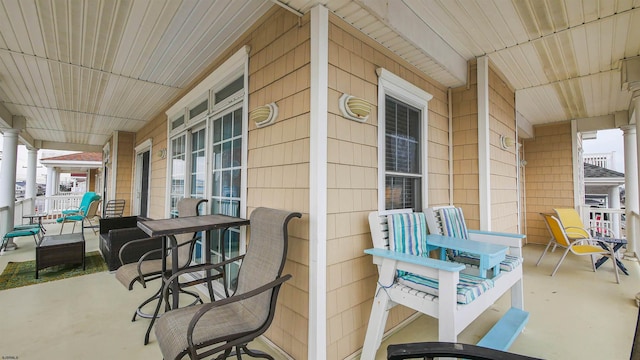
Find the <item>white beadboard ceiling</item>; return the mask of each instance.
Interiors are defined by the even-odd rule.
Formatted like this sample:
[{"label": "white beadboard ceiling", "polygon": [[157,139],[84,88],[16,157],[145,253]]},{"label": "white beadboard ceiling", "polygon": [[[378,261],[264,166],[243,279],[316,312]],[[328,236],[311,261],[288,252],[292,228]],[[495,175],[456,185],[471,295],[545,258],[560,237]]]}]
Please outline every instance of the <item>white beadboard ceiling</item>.
[{"label": "white beadboard ceiling", "polygon": [[621,86],[620,65],[622,60],[640,55],[640,0],[313,0],[0,0],[0,125],[11,126],[19,116],[26,118],[26,128],[20,136],[23,141],[42,148],[93,150],[100,149],[115,130],[137,131],[205,70],[221,53],[276,2],[304,14],[318,4],[324,5],[333,13],[402,57],[429,76],[450,88],[465,85],[467,76],[467,61],[486,54],[515,90],[518,118],[533,125],[579,118],[601,117],[629,109],[631,94]]}]

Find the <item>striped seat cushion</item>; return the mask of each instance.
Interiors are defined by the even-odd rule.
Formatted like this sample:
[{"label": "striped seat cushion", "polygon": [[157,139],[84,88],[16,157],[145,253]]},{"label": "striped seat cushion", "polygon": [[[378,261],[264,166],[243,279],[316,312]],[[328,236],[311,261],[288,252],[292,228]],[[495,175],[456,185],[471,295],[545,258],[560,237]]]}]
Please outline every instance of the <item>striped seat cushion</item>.
[{"label": "striped seat cushion", "polygon": [[[459,282],[457,286],[457,302],[461,304],[466,304],[470,303],[485,292],[494,287],[494,282],[490,279],[485,279],[468,274],[460,273],[459,276]],[[419,276],[409,273],[403,275],[398,277],[398,283],[435,296],[438,296],[439,287],[438,280]]]},{"label": "striped seat cushion", "polygon": [[[504,260],[500,262],[500,267],[501,271],[512,271],[523,263],[523,258],[507,254]],[[472,265],[477,266],[479,265],[479,256],[475,254],[465,253],[459,253],[454,259],[454,261]]]}]

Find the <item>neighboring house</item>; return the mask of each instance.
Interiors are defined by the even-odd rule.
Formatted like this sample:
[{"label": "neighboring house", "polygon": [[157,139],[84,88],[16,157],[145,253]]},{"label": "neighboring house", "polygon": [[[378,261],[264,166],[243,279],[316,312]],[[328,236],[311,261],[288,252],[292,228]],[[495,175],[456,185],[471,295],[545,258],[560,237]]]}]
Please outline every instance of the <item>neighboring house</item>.
[{"label": "neighboring house", "polygon": [[24,197],[26,181],[17,181],[16,184],[15,188],[16,196],[17,198]]},{"label": "neighboring house", "polygon": [[625,184],[624,174],[617,171],[594,165],[584,162],[584,177],[585,199],[600,199],[600,203],[603,207],[616,208],[620,208],[621,200],[621,191],[620,187]]},{"label": "neighboring house", "polygon": [[[102,167],[102,153],[81,152],[49,157],[40,159],[40,163],[47,168],[47,174],[46,195],[51,196],[57,194],[60,190],[62,185],[71,192],[77,183],[82,184],[83,192],[90,190],[100,192],[98,184],[101,178],[100,174]],[[69,178],[73,180],[70,184],[61,184],[61,174],[69,174]]]}]

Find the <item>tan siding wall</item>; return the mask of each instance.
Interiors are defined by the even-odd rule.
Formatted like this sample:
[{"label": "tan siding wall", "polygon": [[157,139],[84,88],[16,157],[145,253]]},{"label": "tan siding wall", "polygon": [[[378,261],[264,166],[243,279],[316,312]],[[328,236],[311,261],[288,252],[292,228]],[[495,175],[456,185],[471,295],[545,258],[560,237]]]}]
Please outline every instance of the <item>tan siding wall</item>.
[{"label": "tan siding wall", "polygon": [[[327,355],[328,359],[343,359],[362,347],[376,285],[377,271],[369,256],[364,255],[363,250],[372,247],[367,218],[369,212],[377,210],[377,188],[385,184],[377,184],[377,81],[376,68],[383,67],[432,94],[434,98],[429,103],[429,202],[448,203],[448,130],[446,89],[434,81],[420,76],[418,71],[400,60],[374,42],[356,33],[354,29],[332,15],[329,28],[328,156],[327,287],[328,344]],[[366,123],[360,123],[341,117],[337,100],[344,93],[363,98],[373,105],[372,114]],[[397,325],[414,312],[399,305],[391,311],[387,324],[387,329]]]},{"label": "tan siding wall", "polygon": [[303,219],[293,219],[289,226],[289,250],[284,273],[291,273],[294,277],[283,286],[277,306],[275,320],[265,335],[295,359],[306,359],[308,350],[309,260],[309,168],[310,54],[309,16],[304,16],[300,28],[296,16],[280,8],[265,16],[262,23],[247,36],[251,51],[249,66],[249,111],[275,101],[280,110],[275,124],[258,129],[253,123],[249,123],[248,154],[248,193],[247,204],[249,212],[259,206],[293,210],[303,213]]},{"label": "tan siding wall", "polygon": [[528,242],[547,244],[549,237],[548,232],[539,213],[544,212],[552,212],[553,208],[560,207],[574,207],[573,188],[572,150],[571,127],[570,122],[552,125],[535,127],[535,138],[524,140],[524,152],[527,160],[526,171],[526,218],[527,238]]},{"label": "tan siding wall", "polygon": [[116,187],[113,199],[125,199],[126,203],[124,213],[126,215],[130,214],[130,210],[132,189],[134,148],[135,134],[128,132],[118,132],[118,144],[117,148],[118,152],[117,157],[117,172]]},{"label": "tan siding wall", "polygon": [[489,105],[490,127],[490,159],[491,173],[490,177],[491,187],[491,230],[518,233],[518,213],[517,172],[517,147],[514,146],[504,150],[501,146],[500,135],[516,140],[515,93],[490,65],[489,70]]},{"label": "tan siding wall", "polygon": [[479,229],[479,175],[478,152],[478,127],[477,84],[477,64],[471,63],[469,70],[469,84],[452,90],[452,114],[454,178],[453,183],[454,190],[453,195],[453,204],[463,209],[467,226],[471,229]]},{"label": "tan siding wall", "polygon": [[[167,119],[165,114],[159,115],[137,132],[136,137],[136,147],[148,139],[152,139],[152,150],[150,154],[150,171],[149,198],[148,217],[156,219],[166,218],[166,211],[165,207],[166,201],[167,177],[167,166],[168,158],[162,159],[158,154],[161,149],[168,149],[167,136]],[[131,173],[135,175],[135,163]]]}]

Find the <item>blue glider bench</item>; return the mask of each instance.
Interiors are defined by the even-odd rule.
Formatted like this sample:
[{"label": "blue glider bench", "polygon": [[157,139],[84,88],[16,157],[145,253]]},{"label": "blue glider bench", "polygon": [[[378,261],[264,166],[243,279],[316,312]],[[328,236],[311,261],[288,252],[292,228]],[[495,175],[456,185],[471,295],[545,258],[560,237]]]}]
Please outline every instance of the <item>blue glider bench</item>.
[{"label": "blue glider bench", "polygon": [[[427,209],[426,213],[414,213],[409,210],[386,215],[373,212],[369,214],[369,222],[374,248],[365,250],[373,259],[378,268],[379,277],[365,338],[361,360],[373,360],[382,340],[389,310],[396,305],[403,305],[416,311],[438,319],[438,341],[456,343],[458,334],[507,292],[511,294],[511,307],[477,345],[503,351],[507,349],[522,330],[529,317],[523,306],[522,265],[522,246],[525,235],[485,233],[465,239],[445,235],[438,231],[432,231],[433,220],[433,209]],[[434,250],[443,252],[445,247],[434,248],[435,243],[428,240],[444,239],[457,243],[464,242],[493,244],[489,248],[504,247],[503,260],[509,255],[509,266],[500,265],[498,269],[482,274],[476,265],[430,258],[430,253]]]}]

